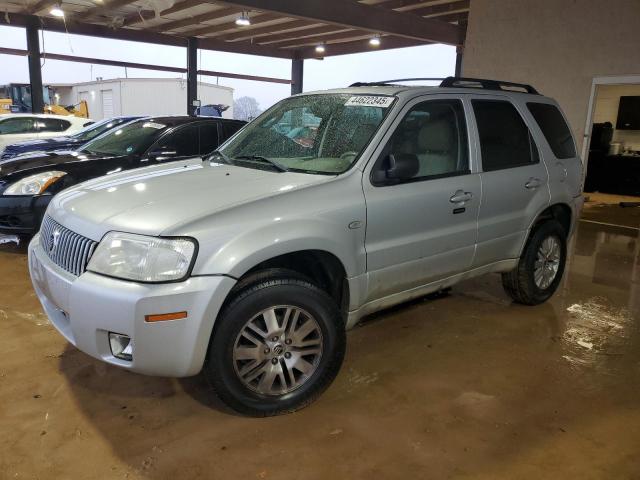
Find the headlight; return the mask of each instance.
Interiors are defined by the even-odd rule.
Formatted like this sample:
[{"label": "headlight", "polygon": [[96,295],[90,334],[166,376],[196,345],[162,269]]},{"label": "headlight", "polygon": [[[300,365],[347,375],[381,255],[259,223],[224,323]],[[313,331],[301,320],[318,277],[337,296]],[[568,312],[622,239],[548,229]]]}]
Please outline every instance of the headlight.
[{"label": "headlight", "polygon": [[109,232],[98,245],[87,267],[89,271],[123,279],[144,282],[166,282],[180,280],[186,277],[189,273],[192,263],[195,258],[196,244],[195,240],[188,238],[162,238],[118,232]]},{"label": "headlight", "polygon": [[66,174],[66,172],[60,171],[47,171],[28,176],[12,184],[4,191],[3,195],[35,195],[43,193],[47,188]]}]

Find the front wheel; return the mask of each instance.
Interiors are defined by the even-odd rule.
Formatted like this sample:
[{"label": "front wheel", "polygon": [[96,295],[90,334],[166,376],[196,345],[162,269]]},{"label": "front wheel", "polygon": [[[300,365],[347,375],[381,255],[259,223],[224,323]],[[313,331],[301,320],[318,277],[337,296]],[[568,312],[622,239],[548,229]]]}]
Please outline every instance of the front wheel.
[{"label": "front wheel", "polygon": [[220,316],[210,343],[209,353],[204,372],[219,396],[227,405],[242,413],[254,416],[270,416],[294,411],[311,403],[325,390],[335,377],[341,365],[345,350],[345,330],[339,310],[327,294],[309,282],[293,273],[289,275],[280,271],[277,276],[261,275],[240,290],[229,303]]},{"label": "front wheel", "polygon": [[505,290],[516,302],[528,305],[536,305],[542,303],[552,296],[559,284],[564,271],[567,253],[566,234],[560,223],[554,220],[550,220],[541,224],[531,233],[517,267],[513,271],[502,274],[502,282]]}]

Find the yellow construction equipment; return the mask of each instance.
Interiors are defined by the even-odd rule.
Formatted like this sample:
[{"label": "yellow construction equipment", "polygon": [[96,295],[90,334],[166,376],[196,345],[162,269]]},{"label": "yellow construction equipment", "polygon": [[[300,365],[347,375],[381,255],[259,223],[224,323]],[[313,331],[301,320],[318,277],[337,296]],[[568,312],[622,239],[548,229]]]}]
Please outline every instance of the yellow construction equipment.
[{"label": "yellow construction equipment", "polygon": [[[30,113],[32,109],[30,86],[26,84],[10,84],[0,86],[0,114],[21,113]],[[51,99],[53,95],[49,87],[43,87],[43,97],[45,101],[44,113],[60,115],[72,115],[84,118],[89,118],[88,106],[87,102],[83,100],[74,105],[65,106],[52,103]]]},{"label": "yellow construction equipment", "polygon": [[81,100],[80,102],[74,105],[65,106],[59,105],[46,105],[44,108],[44,113],[47,113],[59,115],[71,115],[84,118],[89,118],[88,109],[88,105],[85,100]]}]

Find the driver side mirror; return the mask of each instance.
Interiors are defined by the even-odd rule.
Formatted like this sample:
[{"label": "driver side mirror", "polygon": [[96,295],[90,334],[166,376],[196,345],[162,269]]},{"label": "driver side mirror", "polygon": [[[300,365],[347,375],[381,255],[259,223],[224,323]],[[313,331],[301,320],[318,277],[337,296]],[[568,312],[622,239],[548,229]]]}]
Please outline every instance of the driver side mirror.
[{"label": "driver side mirror", "polygon": [[419,172],[419,160],[416,154],[402,153],[393,153],[388,155],[388,167],[386,171],[386,178],[391,180],[404,181],[412,178]]}]

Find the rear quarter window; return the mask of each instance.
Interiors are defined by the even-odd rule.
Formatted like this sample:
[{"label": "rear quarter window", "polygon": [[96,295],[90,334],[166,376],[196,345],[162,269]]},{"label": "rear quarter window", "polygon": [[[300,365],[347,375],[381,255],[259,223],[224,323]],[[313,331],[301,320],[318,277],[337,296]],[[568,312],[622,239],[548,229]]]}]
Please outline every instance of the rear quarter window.
[{"label": "rear quarter window", "polygon": [[555,156],[559,159],[563,159],[572,158],[576,156],[575,146],[571,132],[560,111],[555,105],[535,102],[528,102],[527,106],[530,112],[536,121]]},{"label": "rear quarter window", "polygon": [[66,130],[72,125],[69,121],[58,119],[53,119],[47,118],[43,119],[41,118],[37,120],[39,129],[40,131],[51,132],[61,132]]}]

